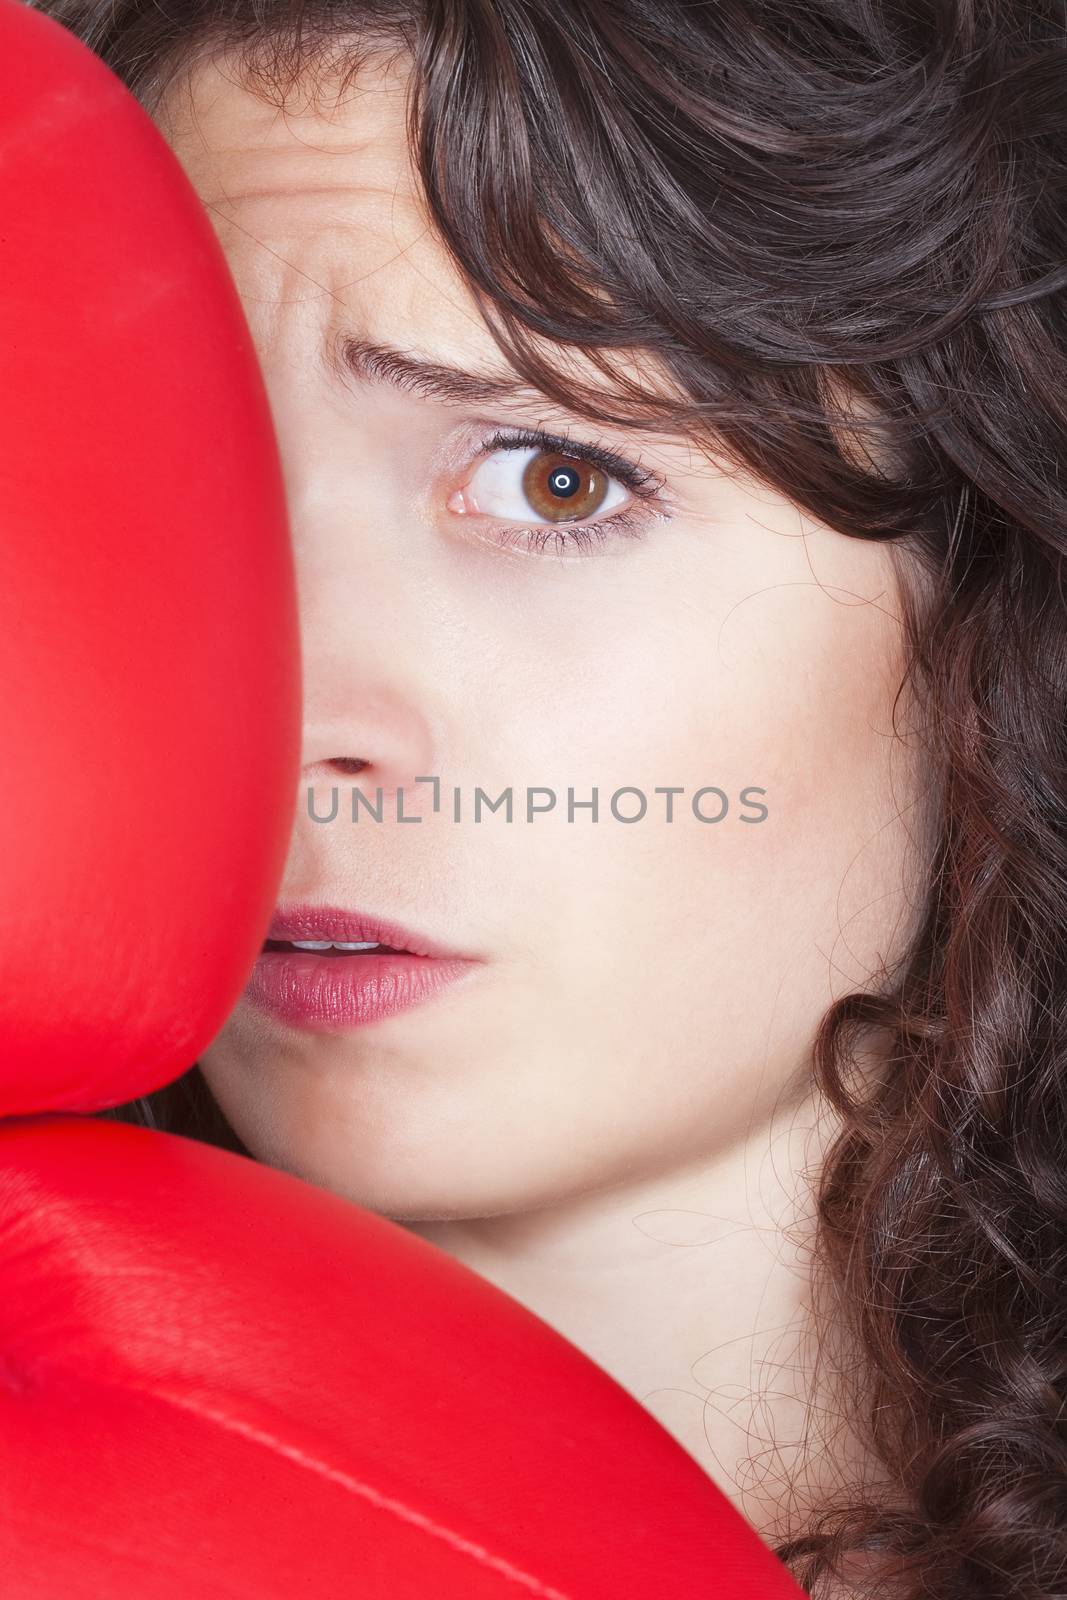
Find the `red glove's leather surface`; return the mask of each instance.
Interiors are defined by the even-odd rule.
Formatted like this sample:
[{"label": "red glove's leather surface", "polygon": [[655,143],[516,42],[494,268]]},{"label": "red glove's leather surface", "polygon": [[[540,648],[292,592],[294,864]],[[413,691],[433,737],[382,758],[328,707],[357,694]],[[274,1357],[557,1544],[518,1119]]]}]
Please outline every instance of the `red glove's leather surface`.
[{"label": "red glove's leather surface", "polygon": [[263,942],[287,848],[299,775],[300,702],[298,627],[281,469],[267,397],[239,298],[207,214],[158,130],[117,78],[64,28],[10,0],[1,0],[0,19],[0,744],[0,1111],[103,1107],[154,1089],[185,1070],[226,1019]]},{"label": "red glove's leather surface", "polygon": [[424,1240],[292,1176],[193,1141],[118,1124],[60,1117],[9,1122],[0,1137],[0,1347],[5,1355],[0,1397],[0,1572],[15,1563],[17,1600],[356,1600],[512,1600],[522,1595],[583,1600],[781,1600],[799,1593],[747,1524],[666,1431],[615,1382],[525,1308]]},{"label": "red glove's leather surface", "polygon": [[527,1310],[426,1242],[295,1177],[192,1140],[75,1115],[147,1092],[183,1071],[226,1019],[258,951],[276,898],[296,795],[299,732],[298,632],[281,476],[267,402],[238,298],[208,219],[160,135],[127,92],[71,34],[12,0],[0,0],[0,407],[4,460],[0,524],[0,737],[7,764],[0,796],[0,1132],[0,1593],[4,1600],[628,1600],[786,1600],[800,1591],[683,1449],[621,1387]]}]

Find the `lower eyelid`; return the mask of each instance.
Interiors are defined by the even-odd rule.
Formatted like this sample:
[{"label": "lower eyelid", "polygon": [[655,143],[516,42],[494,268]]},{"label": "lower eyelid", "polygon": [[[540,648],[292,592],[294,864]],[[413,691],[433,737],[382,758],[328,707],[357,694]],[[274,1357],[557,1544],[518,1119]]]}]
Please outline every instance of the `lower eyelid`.
[{"label": "lower eyelid", "polygon": [[616,540],[639,540],[644,538],[651,520],[667,520],[662,513],[650,513],[646,507],[642,512],[632,503],[621,512],[609,517],[583,524],[548,523],[502,529],[492,535],[493,541],[505,548],[512,548],[517,544],[535,553],[540,553],[552,542],[558,555],[569,549],[581,554],[592,553],[594,549]]}]

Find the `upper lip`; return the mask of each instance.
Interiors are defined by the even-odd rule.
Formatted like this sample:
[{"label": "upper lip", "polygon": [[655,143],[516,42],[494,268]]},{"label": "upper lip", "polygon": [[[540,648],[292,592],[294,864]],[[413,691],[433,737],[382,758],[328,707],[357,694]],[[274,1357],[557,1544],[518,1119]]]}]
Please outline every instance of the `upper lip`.
[{"label": "upper lip", "polygon": [[277,908],[265,938],[272,941],[297,941],[374,942],[417,955],[432,957],[461,957],[462,953],[447,947],[441,942],[374,913],[329,906],[297,905]]}]

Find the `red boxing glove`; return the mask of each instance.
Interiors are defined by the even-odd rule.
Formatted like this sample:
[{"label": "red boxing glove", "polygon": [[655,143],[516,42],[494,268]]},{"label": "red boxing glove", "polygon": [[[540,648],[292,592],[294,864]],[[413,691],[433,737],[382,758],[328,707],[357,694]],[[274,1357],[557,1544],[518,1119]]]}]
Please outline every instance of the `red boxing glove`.
[{"label": "red boxing glove", "polygon": [[0,1314],[0,1592],[22,1600],[511,1600],[785,1600],[800,1594],[781,1566],[691,1457],[623,1388],[524,1307],[416,1235],[294,1177],[216,1148],[126,1125],[61,1118],[12,1122],[0,1135],[0,1208],[4,1214]]},{"label": "red boxing glove", "polygon": [[77,1115],[151,1091],[183,1071],[224,1022],[259,951],[276,898],[297,794],[300,708],[298,634],[281,474],[264,390],[236,290],[200,203],[155,126],[113,75],[63,28],[12,0],[0,0],[0,350],[4,449],[0,736],[8,760],[0,806],[0,1410],[0,1593],[14,1600],[390,1600],[707,1600],[737,1596],[785,1600],[801,1591],[691,1458],[619,1385],[523,1307],[425,1241],[293,1176],[189,1139]]},{"label": "red boxing glove", "polygon": [[102,1108],[157,1088],[184,1071],[227,1018],[261,947],[284,862],[299,777],[300,705],[298,626],[282,480],[269,405],[240,301],[206,213],[159,132],[117,78],[62,27],[7,0],[0,11],[0,400],[3,464],[0,504],[0,742],[7,774],[0,788],[0,1111]]}]

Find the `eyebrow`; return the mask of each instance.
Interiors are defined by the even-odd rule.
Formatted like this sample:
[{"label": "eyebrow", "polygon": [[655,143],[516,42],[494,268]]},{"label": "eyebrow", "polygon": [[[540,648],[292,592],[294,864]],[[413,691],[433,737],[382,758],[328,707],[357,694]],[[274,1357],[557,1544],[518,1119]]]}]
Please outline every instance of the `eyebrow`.
[{"label": "eyebrow", "polygon": [[399,391],[433,400],[456,403],[489,403],[522,397],[536,397],[538,392],[518,377],[468,371],[406,352],[394,347],[345,334],[334,347],[336,364],[349,376],[362,383],[385,383]]}]

